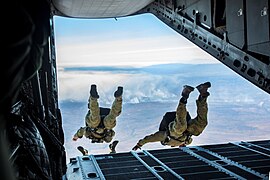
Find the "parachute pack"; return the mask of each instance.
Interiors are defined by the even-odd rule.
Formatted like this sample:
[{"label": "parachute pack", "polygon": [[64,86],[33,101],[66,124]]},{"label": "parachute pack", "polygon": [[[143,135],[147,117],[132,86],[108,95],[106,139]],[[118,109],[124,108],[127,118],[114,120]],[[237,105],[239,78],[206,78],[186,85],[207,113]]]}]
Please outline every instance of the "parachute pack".
[{"label": "parachute pack", "polygon": [[[173,112],[166,112],[166,113],[163,117],[159,127],[159,131],[164,131],[168,130],[168,126],[170,122],[174,121],[176,117],[176,111],[171,111]],[[186,117],[187,123],[191,118],[191,117],[188,111]]]}]

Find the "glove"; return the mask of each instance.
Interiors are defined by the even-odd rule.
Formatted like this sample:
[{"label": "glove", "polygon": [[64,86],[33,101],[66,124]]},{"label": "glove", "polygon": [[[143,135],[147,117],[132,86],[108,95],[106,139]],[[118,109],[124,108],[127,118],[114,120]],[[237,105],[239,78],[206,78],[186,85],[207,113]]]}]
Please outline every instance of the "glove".
[{"label": "glove", "polygon": [[131,149],[135,151],[137,151],[135,150],[141,149],[142,146],[138,143]]},{"label": "glove", "polygon": [[78,136],[74,135],[72,139],[74,141],[76,141],[80,138]]},{"label": "glove", "polygon": [[186,144],[182,144],[180,145],[178,146],[180,147],[186,147]]}]

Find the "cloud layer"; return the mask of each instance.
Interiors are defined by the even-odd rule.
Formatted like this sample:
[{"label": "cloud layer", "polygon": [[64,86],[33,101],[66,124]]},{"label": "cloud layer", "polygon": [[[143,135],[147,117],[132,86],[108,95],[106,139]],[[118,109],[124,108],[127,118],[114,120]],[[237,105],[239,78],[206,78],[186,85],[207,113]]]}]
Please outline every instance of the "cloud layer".
[{"label": "cloud layer", "polygon": [[[134,102],[170,101],[178,98],[184,84],[195,86],[205,81],[211,81],[213,85],[212,90],[215,95],[213,98],[219,97],[218,98],[225,102],[252,102],[259,97],[253,95],[255,94],[264,94],[264,92],[260,90],[221,64],[199,64],[195,65],[191,64],[164,64],[139,68],[125,67],[112,67],[108,66],[104,67],[81,67],[65,68],[59,71],[58,75],[59,83],[59,96],[60,100],[70,99],[78,101],[88,100],[90,84],[97,84],[99,93],[102,98],[100,102],[106,104],[112,101],[114,92],[118,86],[123,86],[125,102]],[[243,88],[249,89],[249,91],[244,92]]]}]

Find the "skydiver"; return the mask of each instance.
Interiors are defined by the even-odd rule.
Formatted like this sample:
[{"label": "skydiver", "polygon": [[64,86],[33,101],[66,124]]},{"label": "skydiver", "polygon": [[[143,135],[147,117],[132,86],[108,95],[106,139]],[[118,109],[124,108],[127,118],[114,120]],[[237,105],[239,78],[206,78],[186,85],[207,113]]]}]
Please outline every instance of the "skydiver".
[{"label": "skydiver", "polygon": [[85,120],[86,126],[81,128],[75,133],[73,137],[73,141],[76,141],[84,136],[87,138],[91,139],[92,144],[93,143],[104,143],[102,142],[110,143],[113,138],[115,134],[114,130],[113,129],[116,125],[116,118],[121,114],[122,106],[122,101],[123,87],[119,86],[118,87],[114,94],[115,99],[112,105],[111,109],[99,107],[98,100],[99,96],[97,90],[96,84],[92,84],[90,90],[90,96],[88,102],[88,112],[86,115]]},{"label": "skydiver", "polygon": [[182,96],[177,107],[176,111],[168,112],[164,115],[162,120],[160,124],[159,130],[153,134],[148,135],[138,141],[136,145],[131,149],[137,151],[135,150],[141,149],[141,147],[147,143],[160,141],[162,145],[168,145],[172,147],[176,147],[177,146],[182,147],[188,145],[192,142],[192,135],[196,136],[200,135],[207,125],[208,124],[207,119],[208,107],[207,103],[207,99],[210,94],[207,90],[211,87],[211,82],[206,82],[201,84],[196,87],[199,92],[198,100],[196,100],[197,108],[197,115],[193,120],[190,116],[186,108],[187,101],[190,93],[194,90],[194,87],[186,85],[183,88],[181,95]]}]

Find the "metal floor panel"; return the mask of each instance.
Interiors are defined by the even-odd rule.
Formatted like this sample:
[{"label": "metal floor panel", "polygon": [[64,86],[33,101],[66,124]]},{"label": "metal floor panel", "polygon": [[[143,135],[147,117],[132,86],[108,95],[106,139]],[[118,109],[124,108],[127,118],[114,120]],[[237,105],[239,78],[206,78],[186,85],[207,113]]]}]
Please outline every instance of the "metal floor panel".
[{"label": "metal floor panel", "polygon": [[219,144],[198,146],[191,146],[185,147],[154,150],[133,151],[124,153],[94,155],[72,158],[69,163],[67,173],[65,177],[70,180],[91,179],[135,179],[139,180],[162,179],[220,179],[268,179],[270,168],[270,140],[264,140],[262,141],[240,142],[235,142],[223,144]]}]

